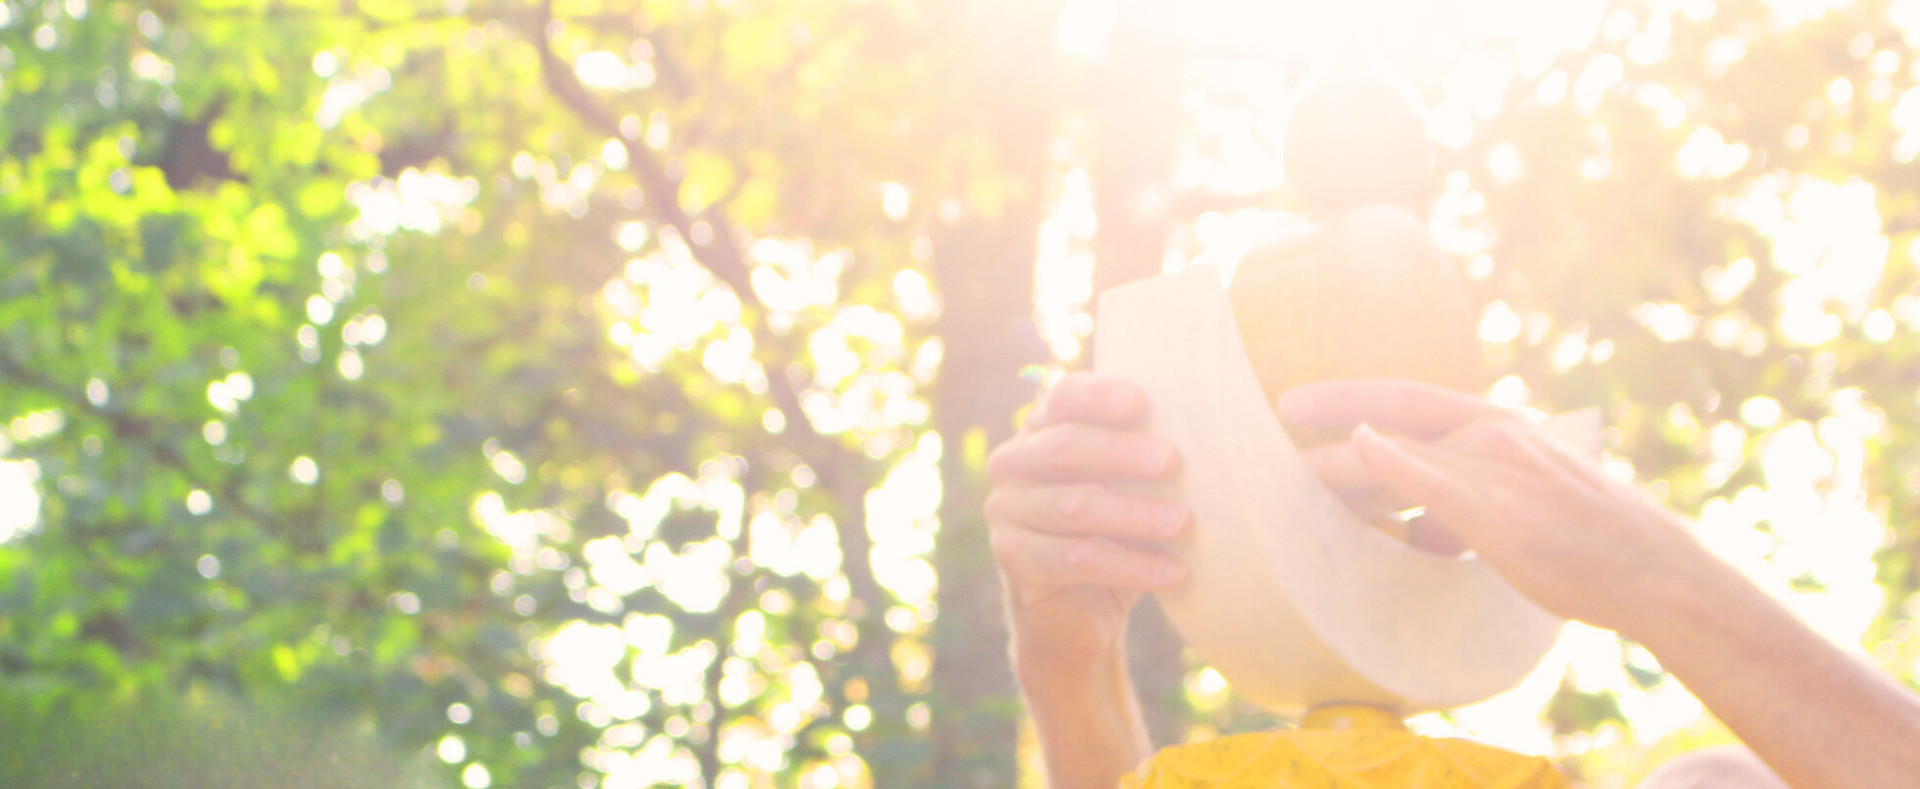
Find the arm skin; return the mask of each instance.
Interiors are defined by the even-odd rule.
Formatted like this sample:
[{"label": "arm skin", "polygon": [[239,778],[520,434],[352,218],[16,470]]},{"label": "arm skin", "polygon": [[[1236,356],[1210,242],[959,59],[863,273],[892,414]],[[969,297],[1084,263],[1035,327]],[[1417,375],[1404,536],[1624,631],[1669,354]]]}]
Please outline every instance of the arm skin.
[{"label": "arm skin", "polygon": [[[1391,507],[1422,506],[1520,591],[1557,614],[1615,630],[1643,644],[1788,784],[1799,789],[1920,786],[1920,698],[1867,664],[1833,645],[1693,538],[1685,522],[1518,417],[1471,396],[1402,381],[1346,381],[1308,385],[1288,393],[1279,404],[1284,419],[1304,425],[1356,425],[1350,442],[1308,457],[1323,480],[1352,499],[1384,498]],[[1390,439],[1368,425],[1392,430]]]},{"label": "arm skin", "polygon": [[1153,749],[1127,668],[1123,650],[1116,650],[1111,657],[1084,674],[1062,676],[1055,672],[1034,669],[1031,665],[1015,667],[1042,749],[1049,787],[1056,789],[1115,789],[1123,777],[1152,755]]},{"label": "arm skin", "polygon": [[[1557,614],[1620,632],[1644,645],[1781,777],[1797,789],[1920,785],[1920,699],[1858,659],[1833,646],[1697,541],[1680,518],[1550,439],[1523,419],[1475,397],[1405,381],[1346,381],[1308,385],[1287,394],[1278,405],[1284,419],[1296,425],[1354,427],[1351,441],[1311,450],[1306,457],[1322,480],[1362,515],[1425,506],[1429,516],[1413,524],[1412,542],[1445,553],[1469,547],[1530,599]],[[1105,487],[1111,479],[1165,479],[1179,466],[1172,446],[1139,430],[1147,406],[1139,389],[1126,381],[1079,374],[1064,378],[1044,396],[1022,433],[995,451],[989,465],[995,488],[986,505],[996,558],[1007,587],[1015,670],[1038,730],[1051,788],[1109,788],[1152,753],[1127,672],[1124,633],[1127,613],[1142,593],[1177,585],[1187,571],[1176,559],[1128,545],[1170,539],[1190,528],[1190,513],[1175,503],[1125,496]],[[1387,439],[1368,425],[1393,431]]]},{"label": "arm skin", "polygon": [[[995,558],[1006,587],[1014,670],[1037,730],[1052,789],[1109,789],[1154,753],[1128,672],[1125,632],[1128,615],[1143,593],[1171,588],[1184,581],[1188,570],[1182,561],[1161,552],[1137,547],[1177,539],[1191,527],[1191,514],[1183,503],[1116,493],[1110,482],[1164,480],[1176,473],[1180,461],[1174,445],[1141,429],[1149,409],[1144,392],[1129,380],[1075,372],[1060,379],[1041,398],[1020,433],[996,449],[988,462],[993,488],[985,507]],[[1306,249],[1324,238],[1324,229],[1303,225],[1276,243]]]},{"label": "arm skin", "polygon": [[1179,467],[1173,445],[1140,430],[1147,404],[1139,387],[1123,380],[1072,373],[1045,393],[1019,435],[994,450],[988,465],[994,486],[985,506],[995,557],[1006,586],[1014,669],[1038,732],[1050,786],[1056,789],[1110,789],[1153,752],[1128,673],[1125,651],[1127,615],[1142,593],[1171,587],[1185,578],[1186,568],[1177,559],[1132,545],[1173,539],[1186,531],[1192,518],[1182,503],[1117,494],[1105,483],[1120,479],[1152,480],[1168,477]]},{"label": "arm skin", "polygon": [[1642,643],[1784,781],[1796,788],[1920,786],[1920,704],[1911,692],[1861,660],[1838,649],[1728,565],[1710,557],[1700,562],[1699,574],[1669,593],[1665,602],[1628,624],[1622,632]]}]

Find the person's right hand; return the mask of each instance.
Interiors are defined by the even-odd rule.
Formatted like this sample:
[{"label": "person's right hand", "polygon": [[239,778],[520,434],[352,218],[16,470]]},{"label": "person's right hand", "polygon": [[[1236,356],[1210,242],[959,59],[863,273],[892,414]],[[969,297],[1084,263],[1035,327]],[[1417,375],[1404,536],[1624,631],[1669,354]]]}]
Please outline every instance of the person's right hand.
[{"label": "person's right hand", "polygon": [[1666,600],[1688,581],[1704,577],[1723,565],[1695,539],[1684,521],[1633,486],[1609,476],[1596,461],[1572,450],[1520,415],[1476,396],[1417,381],[1377,379],[1314,382],[1286,392],[1277,406],[1289,425],[1350,430],[1351,440],[1308,453],[1315,473],[1348,502],[1387,499],[1386,510],[1420,507],[1444,529],[1427,532],[1428,540],[1470,548],[1517,590],[1548,611],[1641,639],[1671,616]]},{"label": "person's right hand", "polygon": [[1098,662],[1123,658],[1126,618],[1142,592],[1170,588],[1186,578],[1187,568],[1175,557],[1141,546],[1172,539],[1186,532],[1192,517],[1183,503],[1116,492],[1108,483],[1119,480],[1156,480],[1171,477],[1180,463],[1173,443],[1141,430],[1148,408],[1143,391],[1129,380],[1075,372],[1064,377],[1042,395],[1019,434],[994,450],[987,466],[993,486],[985,506],[995,558],[1006,585],[1016,668],[1025,682],[1085,676]]}]

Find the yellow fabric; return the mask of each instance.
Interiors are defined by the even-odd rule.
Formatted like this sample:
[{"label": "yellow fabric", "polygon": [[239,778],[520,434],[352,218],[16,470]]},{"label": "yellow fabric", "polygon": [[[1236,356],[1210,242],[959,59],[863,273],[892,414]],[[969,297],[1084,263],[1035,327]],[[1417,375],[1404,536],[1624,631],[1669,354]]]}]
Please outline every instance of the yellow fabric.
[{"label": "yellow fabric", "polygon": [[1464,740],[1423,737],[1405,731],[1396,715],[1369,707],[1343,706],[1320,709],[1309,715],[1302,729],[1237,735],[1164,749],[1122,781],[1121,789],[1565,789],[1570,785],[1546,758],[1526,756]]}]

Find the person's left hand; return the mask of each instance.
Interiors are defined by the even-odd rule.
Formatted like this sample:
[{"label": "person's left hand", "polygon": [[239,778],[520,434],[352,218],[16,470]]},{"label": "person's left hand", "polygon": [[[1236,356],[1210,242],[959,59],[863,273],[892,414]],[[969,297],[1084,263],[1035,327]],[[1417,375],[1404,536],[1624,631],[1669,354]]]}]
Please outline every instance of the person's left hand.
[{"label": "person's left hand", "polygon": [[1161,547],[1184,534],[1192,521],[1188,508],[1179,502],[1116,491],[1113,482],[1166,480],[1180,467],[1176,446],[1144,429],[1149,407],[1144,391],[1131,380],[1076,372],[1061,379],[1045,392],[1018,434],[991,452],[987,468],[993,487],[984,506],[994,557],[1005,584],[1015,670],[1024,682],[1045,684],[1084,681],[1102,667],[1124,667],[1126,620],[1142,593],[1174,587],[1185,579],[1188,567]]},{"label": "person's left hand", "polygon": [[[1284,393],[1278,404],[1283,419],[1295,426],[1351,429],[1351,440],[1310,451],[1307,458],[1322,481],[1348,501],[1395,511],[1419,507],[1521,592],[1552,613],[1631,634],[1645,614],[1703,561],[1716,561],[1691,535],[1683,522],[1632,486],[1609,477],[1598,465],[1561,444],[1525,418],[1476,396],[1404,379],[1315,382]],[[1442,530],[1415,529],[1415,538],[1446,548]]]}]

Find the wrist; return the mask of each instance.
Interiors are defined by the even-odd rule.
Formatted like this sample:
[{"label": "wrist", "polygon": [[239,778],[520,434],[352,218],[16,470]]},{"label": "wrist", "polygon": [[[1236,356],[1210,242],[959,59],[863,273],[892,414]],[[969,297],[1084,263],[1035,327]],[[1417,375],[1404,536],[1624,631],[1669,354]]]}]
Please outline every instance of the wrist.
[{"label": "wrist", "polygon": [[1027,611],[1012,609],[1009,613],[1010,632],[1009,655],[1016,679],[1023,686],[1083,686],[1096,681],[1125,676],[1128,664],[1126,648],[1128,626],[1125,618],[1088,617],[1077,612]]},{"label": "wrist", "polygon": [[1112,694],[1117,686],[1130,686],[1129,665],[1123,647],[1118,645],[1095,654],[1064,661],[1059,650],[1023,649],[1016,643],[1012,660],[1015,678],[1025,694],[1031,699],[1037,694],[1043,699],[1060,698],[1086,698],[1091,696]]},{"label": "wrist", "polygon": [[1039,741],[1050,786],[1059,789],[1110,789],[1152,755],[1152,743],[1148,736],[1123,651],[1109,651],[1090,663],[1071,668],[1052,661],[1017,661],[1016,675]]},{"label": "wrist", "polygon": [[1747,620],[1776,608],[1779,604],[1736,569],[1689,536],[1687,554],[1694,560],[1646,585],[1631,612],[1616,629],[1623,635],[1645,646],[1670,669],[1698,655],[1736,647],[1724,642],[1742,640]]},{"label": "wrist", "polygon": [[1725,573],[1742,582],[1744,578],[1696,537],[1687,520],[1648,501],[1627,516],[1638,522],[1620,524],[1620,531],[1629,536],[1624,542],[1635,547],[1600,565],[1607,571],[1585,582],[1590,590],[1604,590],[1586,597],[1592,606],[1575,618],[1612,631],[1651,648],[1653,643],[1697,629],[1705,623],[1726,584]]}]

